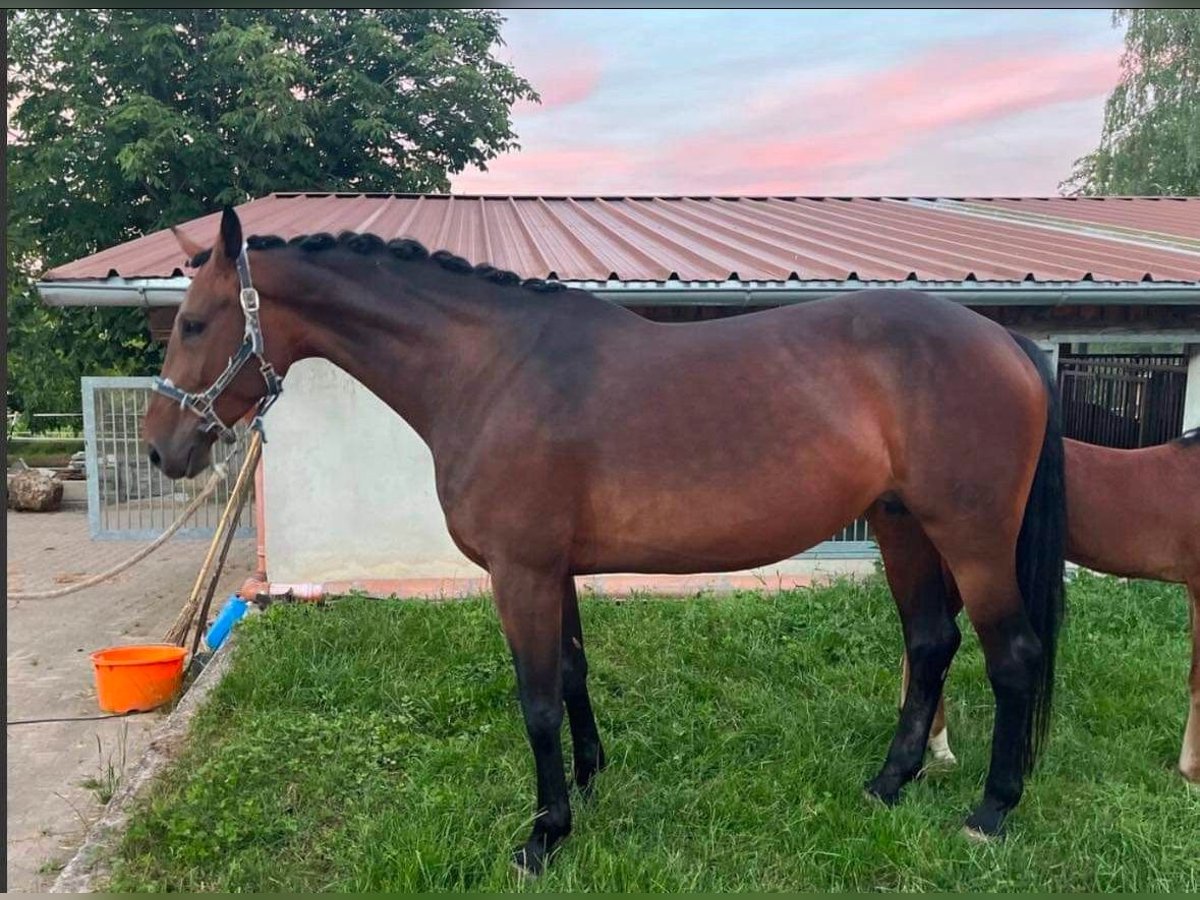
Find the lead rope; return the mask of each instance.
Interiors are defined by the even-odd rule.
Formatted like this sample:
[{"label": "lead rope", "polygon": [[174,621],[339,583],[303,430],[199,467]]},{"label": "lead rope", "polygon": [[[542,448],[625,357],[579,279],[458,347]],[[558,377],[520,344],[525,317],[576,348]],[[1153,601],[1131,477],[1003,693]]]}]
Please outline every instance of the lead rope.
[{"label": "lead rope", "polygon": [[227,475],[227,459],[213,465],[213,471],[208,481],[202,489],[177,518],[163,533],[147,546],[137,551],[125,560],[105,571],[80,582],[59,589],[31,592],[8,592],[7,597],[11,600],[44,600],[53,599],[81,591],[112,579],[119,575],[154,552],[182,527],[186,520],[192,516],[200,506],[217,488]]},{"label": "lead rope", "polygon": [[[260,300],[251,278],[247,247],[244,243],[235,263],[239,280],[239,302],[245,318],[243,341],[236,354],[230,358],[224,371],[208,389],[199,393],[185,392],[166,379],[157,376],[153,383],[153,390],[175,401],[201,418],[203,430],[217,432],[222,441],[233,444],[236,439],[233,430],[224,424],[216,414],[213,404],[233,380],[251,356],[256,358],[267,389],[266,394],[257,403],[251,427],[255,435],[252,441],[253,452],[258,453],[265,440],[264,415],[282,392],[282,381],[264,355],[264,339],[259,318]],[[214,464],[212,478],[170,527],[149,545],[114,567],[82,582],[58,589],[37,592],[9,593],[7,598],[18,601],[51,599],[71,594],[112,579],[153,552],[170,538],[215,490],[226,475],[228,456],[220,463]]]}]

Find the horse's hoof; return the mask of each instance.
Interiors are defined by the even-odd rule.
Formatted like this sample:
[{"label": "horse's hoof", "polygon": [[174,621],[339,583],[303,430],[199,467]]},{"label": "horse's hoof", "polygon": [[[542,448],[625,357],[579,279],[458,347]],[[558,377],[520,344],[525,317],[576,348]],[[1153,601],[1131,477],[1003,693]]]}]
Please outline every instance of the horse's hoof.
[{"label": "horse's hoof", "polygon": [[539,877],[544,867],[544,859],[538,854],[528,853],[526,847],[521,847],[514,851],[510,860],[511,865],[521,880],[534,880]]},{"label": "horse's hoof", "polygon": [[962,829],[963,835],[969,840],[974,843],[981,844],[989,844],[999,840],[999,835],[991,835],[969,825],[964,825]]},{"label": "horse's hoof", "polygon": [[596,776],[599,770],[594,770],[581,776],[578,773],[573,780],[573,785],[583,799],[587,800],[591,798],[595,791]]},{"label": "horse's hoof", "polygon": [[952,752],[946,751],[942,752],[934,751],[923,765],[922,774],[927,773],[951,769],[956,767],[958,762],[956,757]]},{"label": "horse's hoof", "polygon": [[531,881],[536,880],[539,876],[538,874],[514,858],[510,863],[519,880],[523,881],[527,880]]},{"label": "horse's hoof", "polygon": [[561,846],[561,839],[552,840],[548,842],[540,838],[532,838],[526,844],[514,850],[511,859],[511,864],[521,878],[530,880],[538,878],[543,873],[548,862]]},{"label": "horse's hoof", "polygon": [[1002,838],[1004,834],[1004,824],[1007,812],[985,804],[982,808],[978,809],[969,816],[964,825],[963,831],[970,840],[979,843],[985,843]]},{"label": "horse's hoof", "polygon": [[864,796],[870,801],[879,803],[887,807],[893,807],[899,803],[900,797],[900,793],[899,789],[891,789],[882,787],[877,780],[868,783],[864,787]]}]

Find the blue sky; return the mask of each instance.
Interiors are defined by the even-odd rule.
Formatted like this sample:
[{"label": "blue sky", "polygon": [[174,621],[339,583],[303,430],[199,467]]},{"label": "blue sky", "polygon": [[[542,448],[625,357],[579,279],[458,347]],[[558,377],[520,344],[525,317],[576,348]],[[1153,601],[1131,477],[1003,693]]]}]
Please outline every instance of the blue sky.
[{"label": "blue sky", "polygon": [[544,99],[540,106],[521,104],[513,114],[522,149],[491,162],[488,173],[471,170],[453,178],[454,191],[491,193],[687,193],[1052,195],[1076,158],[1094,147],[1100,133],[1105,98],[1118,78],[1122,38],[1108,11],[614,11],[508,10],[501,55],[532,81]]}]

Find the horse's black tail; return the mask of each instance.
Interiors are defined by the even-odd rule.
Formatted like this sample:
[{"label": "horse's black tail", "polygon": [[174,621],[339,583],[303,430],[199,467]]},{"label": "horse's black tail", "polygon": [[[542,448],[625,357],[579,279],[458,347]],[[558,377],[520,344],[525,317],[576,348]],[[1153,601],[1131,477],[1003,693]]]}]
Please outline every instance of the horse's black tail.
[{"label": "horse's black tail", "polygon": [[1063,440],[1059,394],[1056,377],[1044,352],[1030,339],[1014,333],[1013,338],[1037,367],[1044,381],[1048,397],[1048,416],[1044,438],[1018,538],[1016,562],[1017,576],[1026,615],[1042,646],[1041,668],[1035,680],[1026,733],[1024,760],[1026,772],[1032,769],[1047,737],[1051,714],[1058,635],[1065,611],[1064,566],[1067,523]]}]

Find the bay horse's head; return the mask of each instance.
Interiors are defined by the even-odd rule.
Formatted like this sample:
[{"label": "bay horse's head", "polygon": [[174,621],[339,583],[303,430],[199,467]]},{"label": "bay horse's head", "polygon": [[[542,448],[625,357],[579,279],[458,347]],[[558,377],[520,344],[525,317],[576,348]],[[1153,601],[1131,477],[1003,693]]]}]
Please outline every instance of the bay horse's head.
[{"label": "bay horse's head", "polygon": [[258,294],[251,286],[240,221],[233,209],[224,209],[218,237],[210,251],[201,247],[173,228],[181,247],[198,267],[174,321],[161,373],[141,428],[151,462],[170,478],[193,477],[210,465],[213,444],[219,437],[232,440],[232,425],[279,392],[279,377],[266,360],[258,316]]}]

